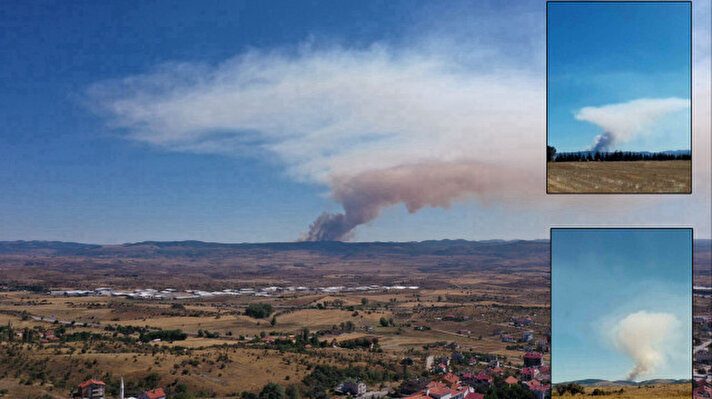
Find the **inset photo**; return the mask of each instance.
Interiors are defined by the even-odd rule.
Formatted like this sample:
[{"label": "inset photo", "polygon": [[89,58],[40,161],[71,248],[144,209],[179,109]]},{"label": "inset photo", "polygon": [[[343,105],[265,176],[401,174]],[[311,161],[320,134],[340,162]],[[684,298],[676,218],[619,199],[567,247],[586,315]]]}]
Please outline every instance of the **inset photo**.
[{"label": "inset photo", "polygon": [[550,1],[547,7],[547,193],[611,193],[648,194],[667,193],[688,194],[692,192],[691,66],[692,60],[691,2],[670,2],[566,2]]},{"label": "inset photo", "polygon": [[690,398],[692,371],[692,229],[685,228],[635,229],[581,229],[555,228],[551,230],[552,326],[552,372],[553,396],[564,396],[582,393],[597,395],[615,394],[620,397],[671,398]]}]

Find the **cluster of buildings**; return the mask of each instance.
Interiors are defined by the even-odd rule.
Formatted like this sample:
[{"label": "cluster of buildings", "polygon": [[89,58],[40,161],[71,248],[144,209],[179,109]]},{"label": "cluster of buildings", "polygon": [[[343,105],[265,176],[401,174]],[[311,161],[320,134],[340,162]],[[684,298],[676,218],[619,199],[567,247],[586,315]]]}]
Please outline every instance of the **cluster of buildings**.
[{"label": "cluster of buildings", "polygon": [[53,342],[61,340],[57,335],[54,330],[48,330],[40,331],[29,329],[14,329],[13,333],[17,340],[28,341],[34,342],[37,338],[41,343]]},{"label": "cluster of buildings", "polygon": [[[451,358],[444,356],[437,359],[429,357],[425,364],[432,372],[442,376],[440,382],[431,383],[433,390],[427,389],[416,394],[409,396],[410,399],[424,399],[428,398],[435,399],[471,399],[467,395],[474,392],[475,388],[480,387],[486,389],[492,386],[495,382],[495,377],[503,377],[503,382],[509,385],[520,384],[525,388],[533,393],[537,399],[544,399],[551,390],[551,378],[550,369],[543,362],[543,354],[538,352],[528,352],[523,356],[524,363],[520,371],[521,380],[512,375],[507,375],[494,354],[490,356],[489,367],[477,373],[465,373],[458,376],[453,374],[449,367]],[[457,361],[462,360],[462,353],[454,351],[451,359]],[[466,362],[473,367],[478,363],[477,359],[471,358]],[[445,388],[450,388],[449,395],[445,393]],[[478,398],[476,395],[471,398]]]},{"label": "cluster of buildings", "polygon": [[364,382],[350,379],[338,385],[335,389],[336,392],[341,394],[355,396],[359,396],[364,395],[367,391],[367,386]]},{"label": "cluster of buildings", "polygon": [[693,394],[693,399],[700,399],[704,398],[707,399],[712,398],[712,377],[709,376],[706,378],[694,381]]},{"label": "cluster of buildings", "polygon": [[91,290],[54,290],[49,292],[50,295],[75,297],[88,296],[107,296],[124,297],[134,299],[173,299],[178,300],[222,296],[244,295],[262,297],[278,297],[286,294],[305,293],[335,293],[361,291],[362,292],[384,290],[418,290],[420,286],[405,286],[399,285],[385,286],[375,285],[352,287],[341,286],[319,287],[289,286],[285,287],[273,286],[257,288],[226,289],[219,291],[189,290],[181,291],[172,288],[160,289],[137,289],[130,291],[121,291],[106,287],[102,287]]},{"label": "cluster of buildings", "polygon": [[484,399],[484,394],[476,393],[472,386],[466,384],[457,376],[452,373],[448,373],[435,380],[430,382],[423,390],[405,397],[407,399]]},{"label": "cluster of buildings", "polygon": [[[103,381],[91,379],[79,384],[75,392],[73,393],[72,398],[77,399],[106,399],[106,385]],[[120,389],[119,399],[166,399],[167,395],[162,388],[157,388],[143,392],[137,397],[124,397],[124,391],[123,380],[122,378]]]}]

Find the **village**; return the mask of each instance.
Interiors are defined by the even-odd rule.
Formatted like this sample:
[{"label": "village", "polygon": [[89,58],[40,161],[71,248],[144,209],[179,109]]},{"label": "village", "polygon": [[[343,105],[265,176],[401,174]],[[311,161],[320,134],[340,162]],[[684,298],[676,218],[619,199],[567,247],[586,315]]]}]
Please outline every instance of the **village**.
[{"label": "village", "polygon": [[709,304],[712,297],[712,287],[706,286],[693,286],[693,297],[695,313],[693,319],[693,372],[694,386],[693,395],[694,399],[707,399],[712,398],[712,318],[709,314]]},{"label": "village", "polygon": [[[543,398],[551,395],[550,371],[544,360],[550,350],[550,335],[545,308],[529,316],[503,309],[459,304],[455,295],[406,287],[373,286],[368,289],[342,288],[338,295],[315,288],[276,289],[270,286],[236,294],[200,296],[197,291],[181,292],[173,289],[117,291],[102,287],[91,290],[54,291],[41,294],[11,290],[0,303],[0,348],[28,360],[5,364],[5,374],[12,370],[31,386],[65,390],[76,398],[120,398],[124,379],[128,382],[123,398],[172,398],[213,396],[218,389],[211,381],[242,388],[236,392],[224,392],[214,397],[239,397],[249,399],[267,389],[288,390],[298,386],[302,397],[320,397],[309,390],[319,389],[327,396],[342,395],[367,398],[398,397],[444,399],[480,399],[489,392],[516,392],[524,398]],[[47,370],[45,377],[35,378],[37,371],[24,371],[33,356],[54,353],[53,362],[93,363],[109,352],[126,359],[112,372],[97,363],[102,371],[71,373],[61,376]],[[254,374],[246,368],[251,356],[278,378],[262,376],[245,385],[243,377]],[[159,375],[148,382],[145,373],[128,366],[133,359]],[[313,379],[316,372],[329,375],[328,381]],[[368,364],[378,364],[376,376],[370,373]],[[187,293],[197,297],[173,300]],[[166,296],[143,296],[141,292]]]},{"label": "village", "polygon": [[[333,389],[333,394],[358,398],[401,397],[405,399],[484,399],[486,392],[494,390],[505,392],[520,392],[510,397],[521,397],[521,392],[529,392],[534,399],[550,398],[550,368],[543,363],[543,353],[527,352],[523,357],[523,366],[519,369],[503,367],[495,355],[488,356],[489,362],[480,361],[476,358],[464,359],[462,353],[453,350],[452,356],[428,356],[427,361],[428,373],[420,378],[404,382],[399,390],[378,390],[368,386],[365,382],[357,379],[349,378],[342,381]],[[104,382],[97,379],[90,379],[79,384],[71,397],[78,399],[107,399]],[[168,399],[164,389],[159,387],[144,391],[136,397],[124,395],[124,386],[122,377],[118,399]],[[457,364],[475,367],[481,364],[487,365],[478,372],[473,368],[461,369]],[[413,361],[409,358],[404,358],[401,362],[405,367]],[[415,388],[422,388],[412,393],[407,393]]]}]

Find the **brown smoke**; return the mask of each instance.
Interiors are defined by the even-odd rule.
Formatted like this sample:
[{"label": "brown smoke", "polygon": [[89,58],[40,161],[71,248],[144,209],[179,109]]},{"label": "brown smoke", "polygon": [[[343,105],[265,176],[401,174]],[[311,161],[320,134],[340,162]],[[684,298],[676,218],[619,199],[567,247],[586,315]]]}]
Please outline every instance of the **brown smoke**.
[{"label": "brown smoke", "polygon": [[305,241],[332,241],[349,239],[355,227],[375,219],[383,208],[403,203],[409,212],[413,213],[426,206],[448,208],[457,200],[470,196],[486,202],[496,198],[500,200],[515,199],[517,195],[507,195],[507,192],[516,192],[520,194],[527,189],[543,189],[543,181],[541,185],[527,173],[512,168],[470,161],[433,162],[399,166],[381,170],[368,171],[351,177],[332,178],[332,198],[343,205],[344,213],[323,213],[310,226],[310,230],[301,239]]}]

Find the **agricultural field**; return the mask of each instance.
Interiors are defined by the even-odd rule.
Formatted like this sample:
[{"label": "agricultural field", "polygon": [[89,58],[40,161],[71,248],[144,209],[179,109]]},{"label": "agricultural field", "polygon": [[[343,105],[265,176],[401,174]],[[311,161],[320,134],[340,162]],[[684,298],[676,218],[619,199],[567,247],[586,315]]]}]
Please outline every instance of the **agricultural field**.
[{"label": "agricultural field", "polygon": [[672,160],[670,161],[641,161],[619,162],[614,161],[600,162],[548,162],[548,170],[547,185],[549,193],[691,193],[691,160]]},{"label": "agricultural field", "polygon": [[583,395],[579,394],[574,396],[569,393],[561,395],[554,389],[551,397],[560,397],[605,396],[618,399],[633,399],[642,398],[675,399],[690,399],[692,391],[692,384],[688,383],[686,384],[645,385],[641,386],[617,386],[595,387],[585,387]]},{"label": "agricultural field", "polygon": [[[367,382],[370,392],[395,392],[404,381],[417,376],[431,376],[427,358],[453,358],[449,370],[458,373],[476,373],[486,368],[493,355],[508,374],[519,375],[526,352],[541,350],[548,365],[548,338],[550,331],[548,241],[482,242],[453,241],[417,244],[326,244],[239,246],[207,248],[193,244],[179,243],[101,248],[47,249],[36,243],[0,244],[0,275],[5,286],[0,295],[0,390],[9,397],[65,398],[78,383],[94,377],[106,382],[108,395],[115,398],[121,376],[130,395],[158,385],[175,397],[187,390],[192,397],[251,397],[270,382],[297,389],[302,397],[319,397],[325,389],[330,396],[337,380],[355,376]],[[195,297],[187,299],[140,299],[114,295],[48,294],[58,290],[93,290],[99,287],[112,287],[115,292],[142,289],[210,290],[253,289],[264,295],[232,295]],[[266,286],[287,287],[299,286],[303,291],[281,289],[265,295]],[[512,320],[529,317],[529,325],[515,325]],[[369,284],[376,288],[359,291],[348,289]],[[503,342],[503,333],[514,337],[513,342]],[[523,340],[524,332],[532,332],[534,339]],[[403,358],[412,360],[404,369]],[[249,311],[265,308],[264,314]]]}]

